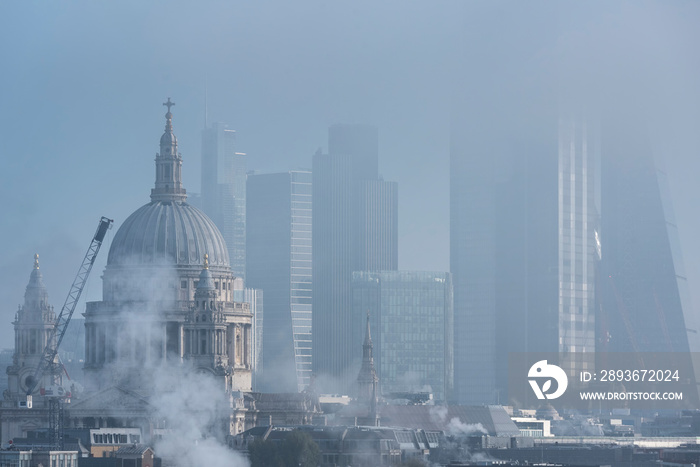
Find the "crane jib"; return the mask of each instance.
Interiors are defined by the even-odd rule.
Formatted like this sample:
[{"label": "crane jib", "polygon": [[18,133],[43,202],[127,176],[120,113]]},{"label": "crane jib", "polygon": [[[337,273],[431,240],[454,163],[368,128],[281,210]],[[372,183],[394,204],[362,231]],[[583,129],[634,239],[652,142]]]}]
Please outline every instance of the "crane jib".
[{"label": "crane jib", "polygon": [[105,217],[102,217],[97,229],[69,292],[65,302],[57,318],[53,327],[50,331],[47,343],[38,366],[32,378],[28,378],[27,391],[28,401],[27,408],[31,408],[31,395],[39,384],[45,372],[51,367],[51,373],[55,375],[55,359],[61,342],[91,270],[102,242],[113,221]]},{"label": "crane jib", "polygon": [[101,243],[105,236],[107,231],[111,225],[113,221],[105,217],[102,217],[94,238],[94,240]]}]

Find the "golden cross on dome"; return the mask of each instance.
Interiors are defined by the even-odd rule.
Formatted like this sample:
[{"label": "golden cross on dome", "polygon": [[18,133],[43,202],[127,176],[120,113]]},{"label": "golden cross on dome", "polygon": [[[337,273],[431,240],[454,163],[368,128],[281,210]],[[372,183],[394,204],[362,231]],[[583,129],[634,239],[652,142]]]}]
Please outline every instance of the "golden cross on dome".
[{"label": "golden cross on dome", "polygon": [[39,256],[40,255],[36,254],[34,256],[34,269],[39,269]]},{"label": "golden cross on dome", "polygon": [[209,269],[209,267],[208,254],[205,254],[204,257],[204,269]]}]

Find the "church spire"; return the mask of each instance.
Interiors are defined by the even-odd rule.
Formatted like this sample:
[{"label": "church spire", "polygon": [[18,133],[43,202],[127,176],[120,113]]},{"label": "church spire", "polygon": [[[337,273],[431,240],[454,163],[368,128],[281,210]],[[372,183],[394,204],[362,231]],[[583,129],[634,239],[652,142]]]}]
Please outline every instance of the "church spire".
[{"label": "church spire", "polygon": [[173,132],[171,107],[175,105],[168,96],[168,101],[162,104],[169,109],[165,115],[166,121],[164,134],[160,138],[160,153],[156,155],[156,176],[155,187],[151,192],[151,201],[168,201],[183,202],[186,198],[186,192],[182,185],[182,178],[181,174],[182,160],[181,156],[178,151],[177,139]]},{"label": "church spire", "polygon": [[363,346],[363,356],[362,365],[357,380],[358,393],[357,396],[359,402],[368,405],[369,412],[371,416],[376,418],[377,395],[378,378],[374,364],[373,357],[373,346],[370,331],[370,314],[367,310],[366,333]]},{"label": "church spire", "polygon": [[48,296],[46,288],[43,282],[43,278],[39,266],[39,254],[34,254],[34,264],[25,293],[25,308],[28,310],[42,310],[47,304],[48,300]]},{"label": "church spire", "polygon": [[30,309],[40,309],[45,305],[48,300],[48,295],[46,292],[46,286],[44,286],[44,281],[39,268],[39,254],[34,254],[34,266],[30,275],[29,276],[29,283],[27,284],[27,288],[24,294],[24,306]]},{"label": "church spire", "polygon": [[372,354],[373,346],[371,338],[370,327],[370,319],[369,310],[367,310],[366,333],[363,348],[363,359],[368,351],[369,353],[369,359],[372,359]]}]

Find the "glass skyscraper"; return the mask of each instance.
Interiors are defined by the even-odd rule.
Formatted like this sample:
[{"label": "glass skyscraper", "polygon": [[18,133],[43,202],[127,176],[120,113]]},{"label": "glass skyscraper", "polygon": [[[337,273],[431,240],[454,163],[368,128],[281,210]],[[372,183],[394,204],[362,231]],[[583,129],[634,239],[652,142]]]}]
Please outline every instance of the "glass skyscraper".
[{"label": "glass skyscraper", "polygon": [[[476,404],[505,402],[508,388],[508,362],[510,353],[535,352],[592,352],[595,348],[595,284],[599,257],[597,164],[599,152],[595,127],[591,128],[585,118],[575,115],[549,120],[549,124],[523,131],[524,124],[516,116],[506,117],[485,112],[477,122],[452,131],[451,164],[451,268],[454,277],[455,315],[455,400],[460,403]],[[570,372],[586,362],[561,362]],[[500,128],[498,137],[494,137],[492,128]]]},{"label": "glass skyscraper", "polygon": [[596,352],[596,329],[595,325],[598,272],[601,251],[599,219],[600,191],[599,187],[600,163],[600,141],[598,127],[588,119],[573,115],[561,116],[559,121],[558,150],[558,257],[559,307],[558,320],[559,352],[568,354],[571,358],[560,363],[572,378],[582,370],[593,370],[587,367],[587,360],[582,354]]},{"label": "glass skyscraper", "polygon": [[284,173],[249,175],[247,189],[247,286],[264,290],[265,312],[263,320],[263,336],[262,363],[259,381],[261,390],[276,392],[292,392],[301,391],[308,387],[311,378],[312,352],[311,330],[312,320],[312,250],[311,240],[312,220],[311,202],[312,190],[312,176],[310,171],[298,170]]},{"label": "glass skyscraper", "polygon": [[384,397],[393,392],[432,392],[436,401],[445,401],[451,398],[453,378],[453,297],[451,274],[447,273],[414,271],[381,271],[377,272],[353,272],[352,293],[353,326],[352,333],[354,346],[353,366],[358,368],[362,358],[362,344],[365,332],[365,319],[369,311],[371,333],[374,346],[374,359],[379,378],[379,384]]},{"label": "glass skyscraper", "polygon": [[246,266],[246,183],[247,159],[246,155],[235,151],[236,133],[223,123],[215,123],[202,131],[201,208],[213,220],[221,232],[227,245],[232,271],[235,276],[244,278]]},{"label": "glass skyscraper", "polygon": [[396,270],[398,266],[398,218],[397,209],[398,189],[396,183],[383,181],[378,174],[378,142],[377,129],[367,125],[335,125],[329,128],[329,154],[316,153],[313,158],[313,281],[314,285],[313,306],[313,336],[314,348],[313,367],[320,390],[332,392],[348,392],[356,376],[351,367],[352,357],[356,351],[348,330],[352,328],[351,284],[353,271],[376,270]]}]

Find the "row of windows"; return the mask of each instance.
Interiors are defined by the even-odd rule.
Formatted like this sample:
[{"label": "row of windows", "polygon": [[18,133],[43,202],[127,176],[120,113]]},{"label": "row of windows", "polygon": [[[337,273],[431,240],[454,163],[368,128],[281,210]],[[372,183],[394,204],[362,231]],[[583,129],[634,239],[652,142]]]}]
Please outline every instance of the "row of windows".
[{"label": "row of windows", "polygon": [[311,183],[293,183],[291,188],[292,194],[297,196],[300,195],[312,195],[312,188]]},{"label": "row of windows", "polygon": [[310,238],[301,238],[297,235],[293,235],[291,239],[291,245],[294,246],[311,246],[312,244]]},{"label": "row of windows", "polygon": [[136,434],[105,433],[93,433],[93,444],[123,444],[140,443],[140,435]]}]

